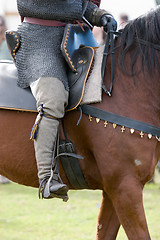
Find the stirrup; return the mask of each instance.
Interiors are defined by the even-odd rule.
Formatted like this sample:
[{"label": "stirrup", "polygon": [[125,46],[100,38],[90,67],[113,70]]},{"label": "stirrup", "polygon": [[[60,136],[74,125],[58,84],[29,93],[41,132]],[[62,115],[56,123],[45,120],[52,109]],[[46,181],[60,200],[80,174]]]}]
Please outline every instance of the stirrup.
[{"label": "stirrup", "polygon": [[[67,185],[63,184],[63,183],[58,181],[58,176],[55,176],[58,174],[53,174],[53,171],[50,177],[51,178],[45,178],[40,182],[39,191],[39,198],[43,197],[41,198],[43,199],[60,198],[65,202],[67,202],[69,198],[68,197],[68,193],[67,195],[68,189]],[[50,185],[51,183],[51,181],[56,181],[54,182],[58,184],[56,185],[61,185],[61,187],[56,190],[58,191],[55,191],[51,192],[50,189],[52,185]]]}]

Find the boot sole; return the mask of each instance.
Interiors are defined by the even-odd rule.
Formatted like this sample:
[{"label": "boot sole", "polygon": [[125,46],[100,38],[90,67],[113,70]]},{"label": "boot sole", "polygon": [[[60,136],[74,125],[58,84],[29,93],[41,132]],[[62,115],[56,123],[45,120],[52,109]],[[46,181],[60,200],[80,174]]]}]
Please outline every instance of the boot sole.
[{"label": "boot sole", "polygon": [[50,192],[50,195],[46,197],[45,195],[44,197],[45,193],[43,196],[44,200],[45,199],[60,198],[61,199],[65,202],[67,202],[69,198],[68,197],[68,193],[67,195],[68,190],[69,190],[67,186],[65,186],[59,189],[59,190],[54,192]]},{"label": "boot sole", "polygon": [[61,195],[66,195],[68,191],[69,190],[67,186],[63,186],[62,188],[58,189],[58,190],[53,192],[51,191],[50,190],[50,194]]},{"label": "boot sole", "polygon": [[58,195],[54,193],[52,193],[47,197],[42,197],[45,199],[50,199],[57,198],[61,199],[65,202],[67,202],[69,198],[67,194],[65,195]]}]

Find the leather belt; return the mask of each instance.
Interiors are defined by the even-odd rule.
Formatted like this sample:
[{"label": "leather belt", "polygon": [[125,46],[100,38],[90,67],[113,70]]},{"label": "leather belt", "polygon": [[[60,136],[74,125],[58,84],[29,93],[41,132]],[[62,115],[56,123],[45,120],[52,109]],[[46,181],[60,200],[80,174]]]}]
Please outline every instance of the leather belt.
[{"label": "leather belt", "polygon": [[24,17],[23,22],[27,22],[27,23],[40,25],[47,26],[55,26],[53,27],[60,26],[64,26],[67,24],[64,22],[54,20],[50,20],[35,18],[28,17]]}]

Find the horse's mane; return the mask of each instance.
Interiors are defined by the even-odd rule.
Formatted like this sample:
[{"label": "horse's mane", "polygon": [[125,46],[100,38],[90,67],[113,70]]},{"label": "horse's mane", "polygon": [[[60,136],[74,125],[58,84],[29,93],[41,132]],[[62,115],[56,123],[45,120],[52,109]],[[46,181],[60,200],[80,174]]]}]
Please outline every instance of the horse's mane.
[{"label": "horse's mane", "polygon": [[124,63],[126,54],[129,51],[131,58],[131,66],[130,73],[133,74],[137,72],[136,65],[136,61],[139,56],[141,57],[141,69],[145,70],[144,69],[146,66],[149,73],[152,73],[156,66],[157,67],[160,73],[160,17],[160,7],[156,7],[158,8],[153,9],[146,14],[139,17],[129,22],[122,31],[121,37],[120,52],[120,64],[123,70],[128,72],[128,69],[125,69],[125,65]]}]

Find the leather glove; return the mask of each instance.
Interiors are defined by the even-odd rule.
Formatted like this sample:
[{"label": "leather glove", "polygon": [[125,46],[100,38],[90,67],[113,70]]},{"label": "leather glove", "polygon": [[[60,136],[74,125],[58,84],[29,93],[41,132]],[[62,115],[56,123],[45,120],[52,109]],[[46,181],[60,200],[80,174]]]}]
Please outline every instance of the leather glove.
[{"label": "leather glove", "polygon": [[105,33],[106,32],[110,30],[116,31],[117,27],[117,21],[112,17],[114,16],[107,14],[105,14],[101,17],[100,22],[101,20],[101,24],[104,28]]}]

